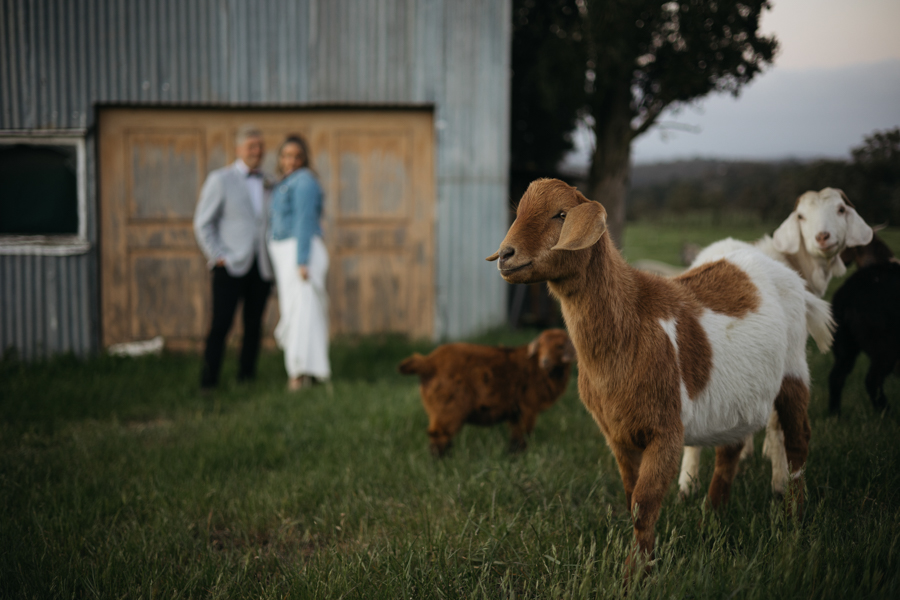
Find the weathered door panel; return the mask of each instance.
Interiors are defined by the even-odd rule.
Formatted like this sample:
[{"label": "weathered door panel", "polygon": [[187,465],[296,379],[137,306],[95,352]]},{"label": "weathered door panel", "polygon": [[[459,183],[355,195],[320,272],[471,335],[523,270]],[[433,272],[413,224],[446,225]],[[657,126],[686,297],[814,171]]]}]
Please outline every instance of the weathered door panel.
[{"label": "weathered door panel", "polygon": [[[326,244],[332,257],[329,283],[332,334],[361,334],[392,331],[423,338],[432,335],[434,318],[434,194],[432,118],[430,111],[291,111],[103,109],[99,121],[101,259],[104,344],[165,336],[170,347],[199,348],[210,321],[209,274],[193,235],[192,218],[201,187],[208,172],[235,160],[233,139],[240,126],[252,122],[264,133],[267,150],[262,169],[275,176],[278,147],[289,133],[300,133],[309,141],[315,169],[326,195],[324,222]],[[278,319],[274,293],[264,323],[269,335]]]}]

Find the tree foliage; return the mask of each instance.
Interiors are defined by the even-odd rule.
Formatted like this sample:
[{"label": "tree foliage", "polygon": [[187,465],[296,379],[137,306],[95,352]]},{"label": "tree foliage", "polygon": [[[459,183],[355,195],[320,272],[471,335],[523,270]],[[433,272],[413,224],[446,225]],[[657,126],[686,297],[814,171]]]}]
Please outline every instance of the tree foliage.
[{"label": "tree foliage", "polygon": [[579,112],[593,125],[596,141],[587,190],[589,197],[602,200],[608,209],[610,231],[617,241],[624,223],[624,201],[633,139],[652,127],[666,108],[698,99],[712,92],[737,92],[772,62],[778,45],[775,39],[758,34],[760,17],[770,4],[765,0],[554,0],[546,2],[515,0],[513,13],[512,170],[531,167],[549,170],[570,146],[570,135]]},{"label": "tree foliage", "polygon": [[511,163],[514,169],[529,172],[533,177],[555,173],[557,164],[568,150],[572,149],[571,135],[579,112],[585,105],[586,99],[584,87],[586,64],[586,47],[579,8],[575,0],[514,0],[513,21],[511,102]]},{"label": "tree foliage", "polygon": [[595,121],[603,119],[620,89],[625,88],[631,93],[628,108],[633,121],[633,136],[639,135],[653,125],[663,110],[673,104],[689,102],[713,92],[730,92],[734,95],[772,61],[778,45],[774,38],[761,36],[758,31],[761,15],[770,5],[766,0],[690,0],[672,1],[650,0],[586,0],[584,11],[588,34],[588,71],[590,108]]}]

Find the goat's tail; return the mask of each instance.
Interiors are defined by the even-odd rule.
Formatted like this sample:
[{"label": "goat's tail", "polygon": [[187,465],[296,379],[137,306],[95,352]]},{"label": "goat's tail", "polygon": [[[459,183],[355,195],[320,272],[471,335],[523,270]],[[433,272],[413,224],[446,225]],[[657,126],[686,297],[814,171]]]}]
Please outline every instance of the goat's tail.
[{"label": "goat's tail", "polygon": [[825,353],[830,349],[833,339],[833,334],[835,327],[835,323],[832,316],[830,303],[818,297],[805,290],[806,318],[807,331],[813,338],[821,352]]},{"label": "goat's tail", "polygon": [[403,374],[417,374],[424,377],[433,375],[434,369],[426,357],[418,353],[415,353],[402,361],[398,367],[399,372]]}]

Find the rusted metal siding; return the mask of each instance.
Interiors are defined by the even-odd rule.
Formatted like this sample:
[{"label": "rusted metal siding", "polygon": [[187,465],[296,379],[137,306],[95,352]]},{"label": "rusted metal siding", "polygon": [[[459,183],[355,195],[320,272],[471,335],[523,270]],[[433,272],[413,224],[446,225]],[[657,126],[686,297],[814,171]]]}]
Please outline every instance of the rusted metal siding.
[{"label": "rusted metal siding", "polygon": [[[506,228],[511,0],[164,0],[146,2],[139,0],[0,0],[0,130],[87,130],[89,241],[96,246],[96,153],[92,148],[97,105],[298,107],[313,106],[384,107],[431,106],[435,113],[438,230],[436,331],[441,338],[456,338],[504,322],[506,285],[483,258],[495,250]],[[79,282],[86,308],[75,311],[68,338],[89,340],[77,348],[94,348],[100,343],[96,325],[99,310],[96,249],[89,254],[52,260],[6,255],[0,262],[0,321],[17,320],[27,303],[49,305],[49,299],[26,295],[38,291],[5,285],[20,272],[43,282],[50,276]],[[16,339],[15,347],[31,348],[29,340],[8,337],[5,328],[2,340]]]}]

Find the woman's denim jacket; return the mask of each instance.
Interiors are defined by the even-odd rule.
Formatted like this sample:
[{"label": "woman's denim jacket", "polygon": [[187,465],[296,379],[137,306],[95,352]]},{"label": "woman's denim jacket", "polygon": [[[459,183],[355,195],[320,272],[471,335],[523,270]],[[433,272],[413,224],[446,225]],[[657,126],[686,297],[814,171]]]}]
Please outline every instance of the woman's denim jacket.
[{"label": "woman's denim jacket", "polygon": [[297,239],[297,265],[308,265],[312,237],[316,235],[322,236],[320,221],[323,205],[323,192],[311,170],[307,168],[301,168],[287,176],[273,189],[270,211],[270,236],[275,240],[281,240],[293,237]]}]

